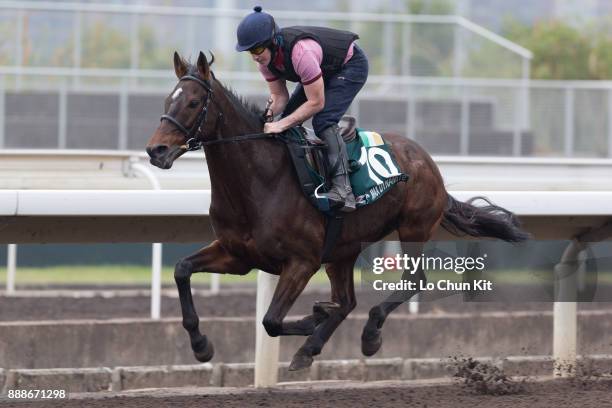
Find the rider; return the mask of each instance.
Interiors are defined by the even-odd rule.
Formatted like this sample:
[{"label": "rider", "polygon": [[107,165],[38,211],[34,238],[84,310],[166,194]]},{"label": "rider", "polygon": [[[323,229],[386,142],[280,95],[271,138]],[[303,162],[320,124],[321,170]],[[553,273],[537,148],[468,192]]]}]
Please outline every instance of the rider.
[{"label": "rider", "polygon": [[[261,6],[256,6],[253,12],[243,19],[237,29],[237,51],[249,51],[258,68],[268,84],[271,96],[270,112],[283,112],[279,121],[265,123],[264,128],[265,133],[280,133],[311,118],[314,132],[327,143],[327,159],[331,170],[332,188],[325,195],[333,208],[341,208],[341,211],[348,212],[355,210],[355,200],[350,183],[347,151],[337,124],[365,83],[368,75],[368,61],[363,51],[354,41],[360,37],[352,32],[314,26],[293,26],[280,29],[270,14],[263,12]],[[290,98],[287,90],[286,81],[299,82]]]}]

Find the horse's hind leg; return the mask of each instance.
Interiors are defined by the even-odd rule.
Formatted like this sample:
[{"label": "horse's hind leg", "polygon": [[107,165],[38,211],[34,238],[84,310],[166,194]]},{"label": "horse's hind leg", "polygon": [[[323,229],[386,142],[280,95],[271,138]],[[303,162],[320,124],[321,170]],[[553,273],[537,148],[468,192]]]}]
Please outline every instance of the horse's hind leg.
[{"label": "horse's hind leg", "polygon": [[319,264],[309,263],[301,259],[296,259],[290,261],[282,270],[268,310],[265,315],[263,320],[263,324],[268,334],[272,337],[284,335],[307,335],[313,331],[316,324],[316,320],[314,315],[308,316],[300,321],[288,322],[283,321],[289,311],[307,284],[310,279],[318,269]]},{"label": "horse's hind leg", "polygon": [[293,358],[290,366],[290,370],[297,370],[309,367],[313,361],[313,356],[318,355],[335,330],[352,310],[356,305],[353,277],[353,272],[356,256],[347,259],[329,264],[325,267],[330,280],[332,291],[332,299],[333,303],[323,303],[318,305],[319,308],[323,309],[327,318],[317,325],[313,333],[296,353]]},{"label": "horse's hind leg", "polygon": [[[388,315],[403,303],[407,301],[415,295],[420,292],[418,281],[426,282],[426,278],[421,267],[414,273],[408,270],[404,270],[401,279],[416,282],[418,287],[414,290],[397,290],[393,292],[381,303],[375,306],[370,310],[368,320],[363,330],[361,339],[362,349],[362,353],[367,356],[372,356],[379,350],[382,344],[381,329]],[[402,239],[402,251],[412,257],[418,257],[422,254],[423,245],[421,242],[407,243],[406,239]]]},{"label": "horse's hind leg", "polygon": [[334,308],[337,304],[328,302],[315,302],[312,314],[306,316],[299,320],[291,322],[283,322],[283,335],[294,335],[309,336],[314,332],[315,328],[329,317],[329,312],[330,308]]},{"label": "horse's hind leg", "polygon": [[202,335],[199,330],[199,318],[195,309],[191,292],[190,278],[193,273],[207,271],[205,272],[223,273],[243,275],[247,274],[251,268],[239,259],[227,252],[219,242],[215,241],[211,245],[180,261],[176,264],[174,276],[178,290],[183,319],[183,326],[187,331],[189,335],[192,349],[197,360],[202,362],[206,362],[213,358],[214,352],[212,344],[205,335]]}]

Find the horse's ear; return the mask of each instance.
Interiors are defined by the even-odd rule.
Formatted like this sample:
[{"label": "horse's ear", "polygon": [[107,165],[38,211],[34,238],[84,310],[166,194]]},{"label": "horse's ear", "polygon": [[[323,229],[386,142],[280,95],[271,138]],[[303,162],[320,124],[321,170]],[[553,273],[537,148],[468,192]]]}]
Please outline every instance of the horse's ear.
[{"label": "horse's ear", "polygon": [[179,54],[175,50],[174,55],[174,67],[176,76],[180,79],[181,78],[187,74],[188,70],[187,63],[181,58]]},{"label": "horse's ear", "polygon": [[210,56],[211,54],[211,59],[208,63],[209,67],[214,63],[215,59],[215,57],[213,53],[209,49]]},{"label": "horse's ear", "polygon": [[210,80],[210,69],[209,64],[206,57],[204,53],[200,51],[199,56],[197,62],[197,68],[200,75],[204,80]]}]

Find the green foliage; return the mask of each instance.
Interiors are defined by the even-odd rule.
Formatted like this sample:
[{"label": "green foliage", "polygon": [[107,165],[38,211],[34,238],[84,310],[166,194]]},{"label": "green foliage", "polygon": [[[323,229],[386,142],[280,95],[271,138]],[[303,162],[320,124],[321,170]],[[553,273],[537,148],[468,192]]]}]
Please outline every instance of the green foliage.
[{"label": "green foliage", "polygon": [[140,64],[139,68],[146,69],[171,69],[171,57],[173,53],[173,49],[170,47],[162,47],[157,41],[153,27],[148,25],[144,25],[140,27],[139,36],[139,56]]},{"label": "green foliage", "polygon": [[532,79],[574,80],[595,80],[612,78],[612,37],[606,31],[592,31],[585,27],[577,27],[561,21],[545,21],[537,23],[531,27],[514,22],[507,22],[504,29],[504,35],[511,40],[531,50],[535,54],[532,63]]},{"label": "green foliage", "polygon": [[81,63],[82,67],[89,68],[130,68],[130,47],[129,39],[126,33],[108,26],[101,21],[97,21],[83,33]]},{"label": "green foliage", "polygon": [[[418,76],[433,76],[446,75],[451,71],[454,43],[453,39],[454,27],[450,25],[412,24],[412,28],[411,53],[409,62],[410,66],[410,74]],[[454,13],[454,6],[449,0],[408,0],[404,3],[407,11],[411,14],[445,15]],[[403,41],[399,41],[400,46]]]},{"label": "green foliage", "polygon": [[15,63],[13,51],[14,43],[14,38],[13,33],[17,32],[16,27],[16,21],[2,21],[2,24],[0,24],[0,65],[11,65]]},{"label": "green foliage", "polygon": [[405,8],[409,14],[424,14],[439,15],[452,14],[454,11],[454,6],[450,1],[446,0],[406,0],[404,2]]},{"label": "green foliage", "polygon": [[407,9],[410,14],[425,14],[425,1],[423,0],[408,0],[406,5]]},{"label": "green foliage", "polygon": [[[453,25],[410,24],[411,38],[410,61],[402,61],[402,58],[408,58],[405,51],[406,46],[402,24],[392,24],[392,66],[386,66],[384,51],[384,24],[380,23],[368,22],[359,25],[360,41],[367,53],[370,63],[370,73],[375,74],[408,74],[402,71],[401,67],[409,62],[411,75],[432,76],[441,75],[449,70],[452,63],[453,33]],[[455,8],[449,0],[406,0],[400,4],[398,12],[414,14],[452,14]],[[387,13],[395,11],[385,8],[379,8],[377,13]]]},{"label": "green foliage", "polygon": [[590,54],[588,63],[591,76],[596,79],[612,79],[612,38],[599,38],[595,41]]},{"label": "green foliage", "polygon": [[[112,27],[102,21],[98,21],[83,31],[81,42],[81,66],[85,68],[110,68],[123,69],[130,68],[130,54],[131,56],[129,33]],[[173,49],[161,46],[156,39],[154,28],[143,24],[139,29],[139,69],[171,69],[171,57]],[[54,65],[67,65],[61,61],[72,60],[74,39],[64,47],[56,50],[52,59]]]},{"label": "green foliage", "polygon": [[474,38],[474,35],[465,36],[469,38],[464,43],[467,48],[466,53],[467,56],[465,60],[462,72],[462,76],[469,77],[500,78],[517,78],[521,76],[522,63],[522,59],[514,53],[490,41],[479,38]]}]

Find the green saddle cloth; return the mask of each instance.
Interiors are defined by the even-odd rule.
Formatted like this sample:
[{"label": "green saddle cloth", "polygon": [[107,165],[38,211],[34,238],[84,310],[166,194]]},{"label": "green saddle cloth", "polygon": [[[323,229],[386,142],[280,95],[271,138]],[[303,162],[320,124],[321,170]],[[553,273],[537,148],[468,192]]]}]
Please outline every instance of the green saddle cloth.
[{"label": "green saddle cloth", "polygon": [[350,182],[357,201],[357,208],[373,203],[381,197],[398,182],[408,180],[408,175],[402,173],[396,162],[390,147],[379,133],[357,128],[357,137],[346,145],[349,158],[350,172]]},{"label": "green saddle cloth", "polygon": [[[356,200],[357,207],[363,207],[376,201],[381,197],[397,183],[408,180],[408,175],[401,172],[396,162],[390,147],[378,133],[357,128],[357,137],[346,145],[349,158],[350,176],[350,181]],[[315,170],[305,154],[305,150],[309,145],[302,131],[297,126],[283,133],[282,137],[289,145],[300,146],[296,149],[289,149],[293,160],[303,192],[320,211],[329,213],[329,203],[316,193],[325,191],[320,189],[324,187],[324,178]]]}]

